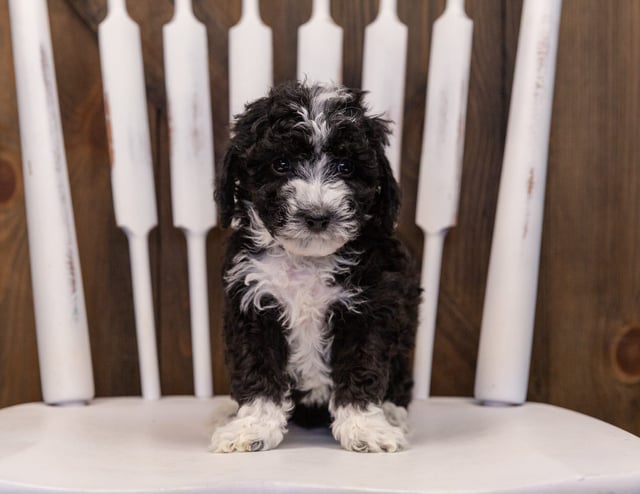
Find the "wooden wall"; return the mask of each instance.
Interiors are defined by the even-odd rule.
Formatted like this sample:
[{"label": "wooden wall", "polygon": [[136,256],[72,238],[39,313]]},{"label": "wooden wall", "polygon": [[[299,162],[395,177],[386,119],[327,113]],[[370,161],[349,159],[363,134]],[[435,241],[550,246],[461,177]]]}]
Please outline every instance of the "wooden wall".
[{"label": "wooden wall", "polygon": [[[588,413],[640,434],[640,4],[634,0],[564,0],[551,143],[535,341],[528,399],[548,402]],[[126,237],[114,226],[96,30],[105,13],[105,0],[48,0],[61,107],[88,311],[98,396],[140,393]],[[521,6],[519,0],[468,0],[467,10],[475,25],[459,226],[450,233],[445,248],[441,300],[438,317],[433,392],[439,395],[471,395],[483,298],[502,157]],[[17,118],[7,5],[7,0],[0,0],[0,407],[40,399]],[[192,393],[185,241],[171,223],[165,90],[163,86],[161,28],[173,15],[170,0],[128,0],[130,15],[141,24],[160,223],[151,236],[152,267],[163,393]],[[441,11],[445,1],[399,0],[400,17],[409,27],[409,53],[402,182],[404,200],[399,232],[417,256],[422,252],[422,234],[413,224],[431,24]],[[196,15],[209,26],[214,127],[217,160],[222,156],[227,139],[227,31],[240,17],[240,0],[194,0]],[[296,28],[310,16],[310,0],[262,0],[262,17],[274,30],[276,82],[295,76]],[[358,86],[364,26],[376,16],[376,0],[333,0],[333,16],[345,29],[345,83]],[[221,311],[219,264],[224,233],[216,230],[208,237],[215,385],[218,392],[227,391],[220,333]]]}]

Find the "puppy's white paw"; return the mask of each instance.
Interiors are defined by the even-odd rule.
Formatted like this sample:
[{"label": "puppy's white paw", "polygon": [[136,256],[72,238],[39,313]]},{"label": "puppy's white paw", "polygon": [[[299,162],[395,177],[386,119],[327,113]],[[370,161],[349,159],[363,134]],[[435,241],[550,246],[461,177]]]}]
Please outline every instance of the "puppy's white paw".
[{"label": "puppy's white paw", "polygon": [[257,399],[251,403],[241,406],[234,418],[227,423],[216,428],[212,436],[209,450],[216,453],[245,452],[266,450],[275,448],[282,442],[287,424],[287,414],[291,408],[290,404],[279,405],[264,399]]},{"label": "puppy's white paw", "polygon": [[211,426],[211,430],[215,430],[220,427],[228,423],[235,418],[238,410],[238,403],[232,400],[227,401],[219,402],[216,407],[213,411],[210,422]]},{"label": "puppy's white paw", "polygon": [[405,435],[409,433],[408,416],[407,408],[398,406],[388,401],[383,403],[382,408],[385,416],[388,422],[393,426],[399,427]]},{"label": "puppy's white paw", "polygon": [[380,406],[369,404],[366,409],[359,409],[351,405],[343,407],[337,407],[334,411],[334,420],[331,427],[334,437],[345,449],[358,452],[396,452],[406,448],[408,444],[405,433],[401,427],[391,424],[387,419],[383,410]]}]

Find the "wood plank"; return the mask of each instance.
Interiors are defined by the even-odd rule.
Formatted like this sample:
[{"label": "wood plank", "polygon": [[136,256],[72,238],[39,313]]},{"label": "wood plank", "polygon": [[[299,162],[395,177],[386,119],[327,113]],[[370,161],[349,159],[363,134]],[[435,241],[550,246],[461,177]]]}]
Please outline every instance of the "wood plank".
[{"label": "wood plank", "polygon": [[398,224],[398,233],[405,242],[416,259],[421,259],[423,238],[422,232],[415,224],[415,213],[420,161],[426,98],[426,89],[432,24],[444,9],[444,1],[430,2],[422,2],[418,0],[398,0],[398,15],[401,21],[408,26],[407,67],[401,161],[401,175],[399,180],[402,193],[402,201]]},{"label": "wood plank", "polygon": [[[616,424],[638,434],[640,429],[637,412],[640,388],[625,382],[616,371],[615,353],[611,353],[617,335],[629,325],[637,325],[640,320],[640,260],[637,254],[640,247],[640,212],[637,201],[640,191],[640,173],[637,160],[640,150],[637,134],[640,122],[640,37],[637,27],[640,16],[640,6],[634,1],[607,2],[567,0],[564,4],[560,43],[554,112],[552,125],[546,213],[545,218],[534,367],[532,375],[534,398],[547,398],[552,403],[582,411]],[[627,364],[638,378],[639,347],[633,340],[622,339],[620,350],[630,350]]]},{"label": "wood plank", "polygon": [[17,116],[17,107],[9,25],[8,5],[6,0],[0,0],[0,63],[7,69],[0,78],[0,161],[0,407],[41,398],[30,275],[21,158]]},{"label": "wood plank", "polygon": [[503,22],[501,5],[496,2],[466,1],[466,14],[473,20],[474,26],[466,136],[458,221],[458,225],[451,230],[446,241],[443,261],[440,303],[434,352],[433,393],[445,395],[472,395],[474,373],[485,286],[506,126],[502,109],[506,103],[500,91],[503,72]]},{"label": "wood plank", "polygon": [[[126,237],[115,225],[111,195],[110,174],[97,40],[94,32],[76,16],[66,2],[56,1],[49,4],[52,34],[57,73],[60,102],[80,253],[88,315],[97,395],[139,394],[139,378],[130,274],[127,265],[129,261]],[[63,55],[72,52],[73,57]]]},{"label": "wood plank", "polygon": [[282,48],[274,51],[274,83],[277,84],[289,80],[296,79],[296,55],[298,47],[297,31],[299,26],[308,21],[311,15],[311,0],[264,0],[261,4],[261,11],[264,22],[272,28],[274,46]]},{"label": "wood plank", "polygon": [[168,136],[162,41],[162,27],[173,17],[173,6],[168,2],[137,1],[127,3],[129,14],[140,26],[143,50],[145,76],[158,210],[158,225],[151,235],[152,270],[154,275],[156,327],[162,394],[193,394],[191,354],[191,347],[186,250],[184,237],[181,231],[173,227],[171,211],[171,202]]},{"label": "wood plank", "polygon": [[333,1],[331,5],[331,12],[334,20],[343,30],[343,84],[353,87],[360,87],[362,76],[362,62],[364,42],[364,28],[375,19],[378,7],[378,2],[374,0],[353,0],[348,2],[342,1]]},{"label": "wood plank", "polygon": [[[194,14],[209,27],[209,52],[210,64],[212,113],[214,137],[214,152],[217,173],[220,173],[225,151],[229,141],[229,124],[228,55],[228,29],[240,20],[241,6],[239,1],[220,3],[200,1],[194,2]],[[216,227],[209,234],[207,240],[207,250],[209,291],[210,305],[209,310],[211,326],[211,343],[214,389],[217,394],[229,393],[228,378],[224,361],[224,346],[222,336],[223,297],[221,279],[221,266],[225,242],[229,232]]]}]

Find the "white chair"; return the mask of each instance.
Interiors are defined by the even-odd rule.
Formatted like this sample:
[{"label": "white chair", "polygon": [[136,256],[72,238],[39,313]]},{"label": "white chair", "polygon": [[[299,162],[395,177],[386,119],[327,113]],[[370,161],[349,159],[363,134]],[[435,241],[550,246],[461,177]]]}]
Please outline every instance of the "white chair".
[{"label": "white chair", "polygon": [[[475,398],[427,398],[442,238],[454,221],[429,211],[418,212],[418,224],[426,230],[430,258],[423,261],[423,283],[436,289],[424,305],[416,361],[416,398],[410,407],[411,448],[397,454],[360,454],[342,450],[327,430],[305,430],[292,426],[277,450],[251,454],[210,454],[206,448],[217,417],[230,413],[235,405],[227,396],[212,396],[208,343],[208,319],[201,314],[206,303],[206,283],[197,274],[204,271],[202,237],[215,222],[212,210],[197,203],[210,195],[212,169],[211,134],[207,116],[196,124],[209,142],[195,153],[183,126],[193,105],[177,105],[189,87],[206,109],[209,103],[206,71],[197,62],[191,74],[180,63],[180,49],[192,50],[191,63],[206,60],[206,51],[201,51],[204,28],[192,18],[188,1],[177,1],[175,23],[165,31],[167,82],[173,120],[172,160],[194,163],[194,169],[173,172],[174,222],[185,230],[189,245],[196,393],[198,397],[160,397],[145,236],[155,221],[155,206],[148,150],[139,44],[136,26],[127,16],[123,0],[110,0],[110,14],[100,33],[102,65],[114,162],[114,201],[118,223],[125,228],[130,241],[143,398],[94,398],[86,323],[63,149],[45,0],[10,0],[24,160],[31,163],[33,173],[25,174],[34,292],[44,403],[32,403],[0,409],[0,492],[7,492],[203,492],[297,492],[499,493],[640,492],[640,439],[616,427],[578,413],[545,404],[525,403],[540,241],[541,218],[560,0],[525,0],[508,135],[485,306]],[[426,134],[422,170],[436,152],[455,169],[461,162],[460,122],[464,125],[470,25],[458,1],[450,1],[448,13],[455,22],[441,24],[442,42],[453,41],[446,53],[460,52],[452,68],[432,61],[432,68],[448,71],[446,77],[431,75],[429,88],[456,81],[457,106],[448,107],[459,118],[444,145]],[[231,35],[231,87],[245,70],[272,70],[234,61],[254,38],[251,29],[258,28],[260,46],[269,50],[270,34],[256,17],[256,0],[244,0],[245,19]],[[231,98],[249,99],[259,94],[270,75],[261,75],[249,86],[235,88]],[[336,32],[325,17],[318,14],[320,32]],[[133,179],[147,183],[132,194],[126,183]],[[498,303],[504,289],[513,300],[507,309]],[[518,167],[520,153],[529,153],[531,167]],[[522,235],[522,215],[528,218],[527,235]],[[138,136],[137,145],[126,147],[132,135]],[[422,200],[420,207],[429,208],[432,201]],[[126,118],[119,114],[123,106],[129,109]],[[516,273],[512,263],[526,265]],[[455,191],[457,172],[449,184]],[[545,57],[538,57],[542,39]],[[444,202],[454,211],[456,201]],[[46,251],[38,248],[46,237]],[[269,53],[255,59],[271,60]]]}]

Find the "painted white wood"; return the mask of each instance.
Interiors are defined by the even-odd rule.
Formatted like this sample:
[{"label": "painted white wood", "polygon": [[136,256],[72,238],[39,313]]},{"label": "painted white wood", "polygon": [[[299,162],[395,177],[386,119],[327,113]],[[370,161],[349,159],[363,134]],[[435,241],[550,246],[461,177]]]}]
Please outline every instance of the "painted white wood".
[{"label": "painted white wood", "polygon": [[[426,104],[426,111],[416,214],[416,224],[422,228],[425,234],[425,247],[423,255],[422,284],[428,292],[420,308],[420,323],[418,329],[414,369],[414,378],[418,384],[413,391],[416,398],[429,396],[433,347],[441,265],[441,250],[447,231],[457,223],[457,216],[464,145],[473,24],[464,11],[464,2],[460,0],[448,0],[444,13],[434,22],[431,46]],[[438,249],[439,253],[428,253],[429,248]]]},{"label": "painted white wood", "polygon": [[561,0],[526,0],[523,8],[500,187],[485,296],[475,387],[475,395],[479,400],[512,404],[523,403],[526,397],[534,322],[550,128],[561,5]]},{"label": "painted white wood", "polygon": [[405,86],[408,28],[399,19],[396,13],[397,0],[381,0],[378,17],[365,29],[363,64],[362,89],[369,91],[366,98],[375,114],[382,114],[384,118],[393,122],[393,132],[389,139],[389,146],[386,151],[395,178],[399,183],[400,177]]},{"label": "painted white wood", "polygon": [[211,397],[213,392],[210,346],[210,332],[205,242],[207,232],[216,224],[216,209],[214,201],[214,161],[206,27],[193,16],[191,0],[177,0],[174,17],[163,29],[165,74],[169,115],[172,204],[174,225],[184,230],[187,239],[189,271],[192,346],[195,394],[199,397]]},{"label": "painted white wood", "polygon": [[213,136],[211,117],[211,102],[209,80],[209,63],[206,27],[193,16],[190,0],[177,0],[174,18],[163,27],[165,76],[169,114],[172,200],[174,226],[204,233],[216,225],[216,207],[213,200],[214,186],[214,169]]},{"label": "painted white wood", "polygon": [[273,54],[271,29],[263,23],[260,17],[258,0],[242,0],[242,15],[240,21],[229,30],[229,79],[230,119],[242,112],[245,104],[265,95],[273,84]]},{"label": "painted white wood", "polygon": [[330,10],[330,0],[314,0],[313,5],[312,15],[309,21],[298,28],[298,44],[297,75],[299,80],[306,80],[310,82],[331,83],[342,83],[342,57],[343,35],[342,29],[332,19]]},{"label": "painted white wood", "polygon": [[192,345],[194,376],[194,385],[195,395],[200,398],[213,396],[212,365],[210,343],[209,302],[207,280],[206,251],[206,233],[186,230],[189,277],[189,289],[192,335]]},{"label": "painted white wood", "polygon": [[155,399],[160,396],[160,390],[147,238],[149,232],[157,223],[157,213],[146,102],[140,33],[137,24],[128,16],[124,0],[108,0],[109,13],[99,27],[99,42],[106,117],[109,136],[113,198],[116,222],[127,233],[130,249],[142,391],[144,398]]},{"label": "painted white wood", "polygon": [[421,285],[423,292],[419,315],[419,326],[416,336],[416,345],[413,364],[413,378],[414,382],[413,395],[414,399],[426,399],[429,395],[432,371],[432,362],[435,330],[443,249],[446,230],[438,233],[425,235],[424,250],[421,274]]},{"label": "painted white wood", "polygon": [[390,454],[359,454],[342,450],[326,429],[304,430],[293,426],[278,449],[254,454],[214,454],[207,451],[213,420],[232,409],[227,396],[206,400],[186,397],[173,397],[151,402],[135,398],[98,399],[90,407],[58,408],[29,403],[0,411],[0,493],[73,492],[149,493],[156,492],[229,493],[237,492],[348,493],[360,492],[409,493],[518,493],[543,494],[615,492],[637,494],[640,483],[640,439],[596,419],[548,405],[529,403],[521,407],[481,407],[469,399],[435,398],[415,402],[410,409],[411,447],[406,452]]},{"label": "painted white wood", "polygon": [[161,396],[155,328],[148,241],[148,234],[136,235],[126,229],[129,246],[133,290],[138,353],[142,394],[145,399],[154,400]]},{"label": "painted white wood", "polygon": [[42,392],[45,402],[52,404],[89,401],[94,395],[93,378],[84,294],[60,116],[47,6],[45,0],[10,0],[9,5],[18,104],[31,271]]}]

